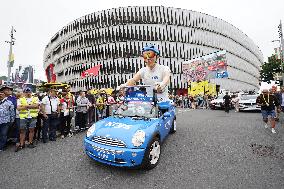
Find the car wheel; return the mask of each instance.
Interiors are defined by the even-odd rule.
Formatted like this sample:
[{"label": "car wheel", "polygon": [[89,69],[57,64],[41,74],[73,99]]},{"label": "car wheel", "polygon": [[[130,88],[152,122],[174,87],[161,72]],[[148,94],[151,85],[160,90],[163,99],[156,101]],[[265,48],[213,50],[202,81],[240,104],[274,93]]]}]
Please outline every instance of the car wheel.
[{"label": "car wheel", "polygon": [[152,169],[157,166],[157,165],[159,162],[161,151],[161,147],[159,138],[156,137],[155,136],[149,144],[146,150],[143,161],[142,166],[144,169],[148,169],[148,170]]},{"label": "car wheel", "polygon": [[176,119],[175,117],[172,123],[171,129],[170,130],[170,134],[172,134],[176,132]]}]

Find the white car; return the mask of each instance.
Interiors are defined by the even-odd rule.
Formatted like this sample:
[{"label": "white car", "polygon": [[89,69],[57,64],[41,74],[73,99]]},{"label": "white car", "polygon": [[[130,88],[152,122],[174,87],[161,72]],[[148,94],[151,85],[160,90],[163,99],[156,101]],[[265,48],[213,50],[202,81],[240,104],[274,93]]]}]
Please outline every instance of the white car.
[{"label": "white car", "polygon": [[242,111],[260,111],[261,109],[261,107],[256,104],[256,100],[258,96],[259,95],[242,95],[239,101],[239,110]]},{"label": "white car", "polygon": [[209,104],[211,109],[224,109],[224,101],[223,99],[224,95],[219,95],[219,96],[211,101],[210,100],[210,104]]}]

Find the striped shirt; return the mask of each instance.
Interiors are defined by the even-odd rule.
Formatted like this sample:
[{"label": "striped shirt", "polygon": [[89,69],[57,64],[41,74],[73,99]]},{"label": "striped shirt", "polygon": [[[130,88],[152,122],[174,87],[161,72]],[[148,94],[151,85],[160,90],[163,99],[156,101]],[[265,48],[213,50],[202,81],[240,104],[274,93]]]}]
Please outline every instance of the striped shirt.
[{"label": "striped shirt", "polygon": [[15,114],[14,107],[13,103],[5,98],[1,101],[0,102],[0,124],[12,122],[14,122],[15,118]]}]

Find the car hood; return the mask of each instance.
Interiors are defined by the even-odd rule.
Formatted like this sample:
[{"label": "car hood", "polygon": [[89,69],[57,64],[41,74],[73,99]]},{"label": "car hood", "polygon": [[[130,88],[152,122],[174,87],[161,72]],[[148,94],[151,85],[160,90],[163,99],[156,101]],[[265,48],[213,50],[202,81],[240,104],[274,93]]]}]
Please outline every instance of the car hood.
[{"label": "car hood", "polygon": [[222,103],[223,101],[223,99],[215,99],[210,102],[212,103]]},{"label": "car hood", "polygon": [[140,120],[135,119],[128,117],[118,118],[120,117],[108,117],[96,123],[96,128],[92,136],[98,136],[116,139],[124,141],[126,143],[131,143],[132,136],[136,133],[137,130],[144,130],[151,126],[151,125],[155,125],[158,124],[159,120],[158,119]]},{"label": "car hood", "polygon": [[240,100],[239,103],[256,103],[256,99],[248,99],[246,100]]}]

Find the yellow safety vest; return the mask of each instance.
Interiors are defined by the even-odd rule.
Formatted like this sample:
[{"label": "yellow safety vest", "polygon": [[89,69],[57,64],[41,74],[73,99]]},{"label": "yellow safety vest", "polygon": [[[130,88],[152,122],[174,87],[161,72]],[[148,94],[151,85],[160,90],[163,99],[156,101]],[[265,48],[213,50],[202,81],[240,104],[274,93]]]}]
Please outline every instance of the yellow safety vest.
[{"label": "yellow safety vest", "polygon": [[[19,110],[19,115],[20,119],[26,119],[28,116],[28,112],[30,112],[30,116],[33,118],[36,118],[38,116],[39,108],[34,108],[36,109],[23,110]],[[33,105],[38,104],[38,98],[36,97],[32,97],[31,96],[32,100],[31,104],[29,104],[27,103],[27,99],[24,97],[23,97],[18,100],[20,100],[20,104],[24,106],[27,105]]]}]

